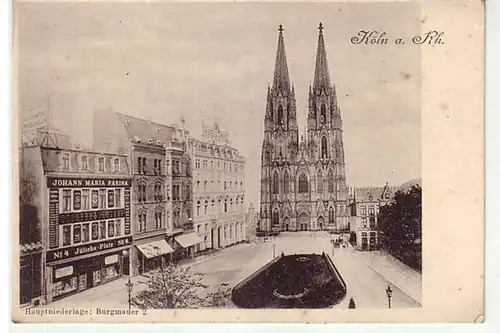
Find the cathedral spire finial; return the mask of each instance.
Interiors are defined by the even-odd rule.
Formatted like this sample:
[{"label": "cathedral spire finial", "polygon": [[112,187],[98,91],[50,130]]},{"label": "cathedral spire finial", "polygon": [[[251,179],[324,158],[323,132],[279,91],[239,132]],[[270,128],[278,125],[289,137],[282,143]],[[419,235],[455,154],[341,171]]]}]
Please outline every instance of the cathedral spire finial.
[{"label": "cathedral spire finial", "polygon": [[318,27],[319,31],[318,41],[317,48],[316,61],[314,74],[313,89],[318,89],[324,87],[328,89],[331,86],[330,81],[330,77],[328,68],[328,64],[325,45],[323,33],[324,28],[321,22],[320,22]]},{"label": "cathedral spire finial", "polygon": [[283,29],[282,25],[280,25],[278,30],[279,32],[277,49],[275,66],[273,82],[273,91],[278,89],[284,92],[288,92],[290,89],[290,83],[285,48],[284,44]]}]

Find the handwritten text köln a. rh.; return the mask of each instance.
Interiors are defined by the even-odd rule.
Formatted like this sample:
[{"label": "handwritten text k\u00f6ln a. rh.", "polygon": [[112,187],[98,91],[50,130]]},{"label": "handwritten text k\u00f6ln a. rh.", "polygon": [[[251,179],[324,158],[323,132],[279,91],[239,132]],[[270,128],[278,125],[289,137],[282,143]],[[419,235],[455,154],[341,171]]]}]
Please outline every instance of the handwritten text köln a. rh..
[{"label": "handwritten text k\u00f6ln a. rh.", "polygon": [[[404,38],[397,38],[391,39],[385,31],[369,30],[360,30],[356,36],[351,37],[351,43],[354,44],[381,45],[392,43],[401,45],[406,43]],[[443,35],[444,37],[444,32],[436,31],[437,30],[432,30],[422,35],[415,35],[411,40],[412,44],[423,45],[421,44],[436,45],[440,45],[444,44]]]}]

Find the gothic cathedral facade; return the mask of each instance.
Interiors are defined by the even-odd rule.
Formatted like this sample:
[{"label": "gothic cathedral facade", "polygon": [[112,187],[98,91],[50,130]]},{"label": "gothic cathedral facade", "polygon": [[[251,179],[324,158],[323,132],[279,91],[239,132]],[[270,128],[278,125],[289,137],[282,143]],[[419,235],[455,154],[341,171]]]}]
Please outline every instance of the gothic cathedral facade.
[{"label": "gothic cathedral facade", "polygon": [[337,100],[335,85],[331,84],[329,72],[322,24],[320,23],[313,83],[309,88],[309,99],[306,132],[299,137],[296,103],[294,86],[290,82],[282,28],[280,24],[274,75],[272,85],[268,87],[261,158],[261,199],[260,206],[261,220],[259,228],[264,231],[345,230],[349,228],[348,189],[346,185],[344,149],[343,145],[342,120]]}]

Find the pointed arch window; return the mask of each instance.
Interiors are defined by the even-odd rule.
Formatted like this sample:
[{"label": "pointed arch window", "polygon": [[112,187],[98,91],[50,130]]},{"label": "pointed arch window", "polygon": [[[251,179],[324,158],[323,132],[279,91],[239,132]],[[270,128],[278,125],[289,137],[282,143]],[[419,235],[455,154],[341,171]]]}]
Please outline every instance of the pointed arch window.
[{"label": "pointed arch window", "polygon": [[208,202],[209,201],[205,200],[204,205],[204,214],[207,214],[208,212]]},{"label": "pointed arch window", "polygon": [[335,189],[334,179],[333,172],[331,169],[328,174],[328,191],[329,193],[333,193]]},{"label": "pointed arch window", "polygon": [[290,189],[289,178],[288,172],[286,171],[285,170],[284,177],[284,194],[288,194]]},{"label": "pointed arch window", "polygon": [[319,193],[323,193],[323,178],[321,170],[319,170],[317,176],[317,192]]},{"label": "pointed arch window", "polygon": [[324,158],[328,158],[328,151],[327,140],[325,136],[323,136],[321,142],[321,157]]},{"label": "pointed arch window", "polygon": [[200,215],[201,203],[199,200],[197,203],[196,210],[197,214],[195,215],[199,216]]},{"label": "pointed arch window", "polygon": [[308,182],[307,178],[305,174],[301,174],[299,178],[299,193],[307,193],[309,192],[308,187]]},{"label": "pointed arch window", "polygon": [[276,171],[273,175],[272,186],[272,192],[273,194],[277,194],[279,193],[279,189],[278,185],[279,185],[278,173]]},{"label": "pointed arch window", "polygon": [[326,110],[326,106],[323,104],[321,107],[321,122],[323,125],[326,124],[326,117],[327,113]]},{"label": "pointed arch window", "polygon": [[278,108],[278,117],[277,121],[278,125],[282,125],[283,123],[283,109],[282,105],[279,105]]},{"label": "pointed arch window", "polygon": [[272,217],[272,224],[275,225],[279,225],[279,212],[276,208],[273,212]]},{"label": "pointed arch window", "polygon": [[330,223],[334,223],[334,211],[332,207],[330,207],[328,213],[328,222]]}]

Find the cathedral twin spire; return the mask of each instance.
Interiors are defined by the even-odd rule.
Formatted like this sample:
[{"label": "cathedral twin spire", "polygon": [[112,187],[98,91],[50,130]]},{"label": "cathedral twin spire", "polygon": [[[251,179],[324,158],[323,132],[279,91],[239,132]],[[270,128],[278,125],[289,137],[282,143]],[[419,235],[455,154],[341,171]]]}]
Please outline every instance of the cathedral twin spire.
[{"label": "cathedral twin spire", "polygon": [[279,29],[278,45],[277,49],[275,67],[273,83],[273,90],[275,91],[288,92],[290,89],[290,82],[288,69],[287,62],[286,53],[284,43],[283,28],[280,24]]},{"label": "cathedral twin spire", "polygon": [[316,60],[314,75],[313,87],[313,91],[317,91],[323,88],[327,89],[331,87],[330,81],[330,77],[328,69],[328,64],[325,45],[323,34],[323,26],[321,22],[318,27],[319,31],[319,34],[317,47]]}]

